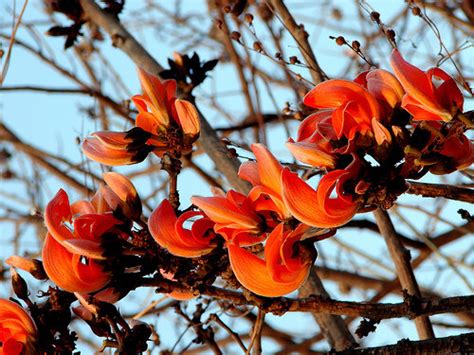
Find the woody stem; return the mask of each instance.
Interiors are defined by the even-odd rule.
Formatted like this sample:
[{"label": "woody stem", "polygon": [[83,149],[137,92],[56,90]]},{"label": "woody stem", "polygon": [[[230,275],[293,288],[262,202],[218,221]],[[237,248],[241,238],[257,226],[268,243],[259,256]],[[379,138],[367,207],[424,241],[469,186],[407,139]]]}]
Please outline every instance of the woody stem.
[{"label": "woody stem", "polygon": [[162,159],[162,169],[168,173],[169,177],[169,201],[173,208],[177,210],[180,204],[179,197],[179,193],[177,187],[178,175],[181,169],[181,162],[179,159],[173,158],[168,154],[165,154]]},{"label": "woody stem", "polygon": [[[421,293],[414,274],[410,261],[411,257],[409,251],[404,247],[397,234],[389,215],[385,210],[379,208],[373,212],[381,234],[384,238],[390,253],[392,259],[395,265],[397,273],[402,289],[404,289],[412,296],[421,299]],[[427,316],[421,316],[414,319],[417,331],[421,340],[433,338],[435,337],[430,320]]]}]

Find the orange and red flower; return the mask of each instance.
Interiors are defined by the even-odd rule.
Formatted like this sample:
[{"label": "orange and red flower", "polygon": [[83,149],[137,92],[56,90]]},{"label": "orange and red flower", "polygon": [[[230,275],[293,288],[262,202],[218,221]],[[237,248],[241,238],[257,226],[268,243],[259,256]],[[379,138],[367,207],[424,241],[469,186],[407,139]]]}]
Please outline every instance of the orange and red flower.
[{"label": "orange and red flower", "polygon": [[202,197],[194,196],[191,199],[192,203],[202,210],[209,219],[215,223],[214,228],[215,232],[222,235],[226,240],[239,245],[252,245],[260,242],[265,239],[264,228],[264,220],[259,216],[251,199],[237,191],[229,190],[225,196]]},{"label": "orange and red flower", "polygon": [[350,141],[354,139],[357,133],[364,135],[374,135],[378,145],[386,141],[390,141],[390,134],[386,128],[381,124],[381,117],[382,108],[376,97],[367,89],[355,82],[344,80],[329,80],[319,84],[314,88],[304,97],[303,102],[306,106],[321,109],[333,109],[331,117],[331,125],[338,139],[345,137]]},{"label": "orange and red flower", "polygon": [[[290,213],[284,204],[281,196],[282,192],[281,180],[280,178],[283,168],[281,164],[265,146],[261,144],[252,144],[251,148],[256,158],[256,162],[251,161],[241,164],[238,174],[241,178],[250,182],[253,186],[248,196],[253,203],[255,210],[259,213],[263,213],[266,211],[272,211],[276,213],[281,220],[291,217]],[[267,222],[271,224],[270,218]]]},{"label": "orange and red flower", "polygon": [[136,128],[126,132],[96,132],[84,140],[82,147],[86,156],[95,161],[108,165],[124,165],[137,163],[145,159],[149,152],[153,152],[160,157],[166,152],[173,150],[178,150],[185,153],[190,150],[194,141],[198,138],[200,130],[199,115],[193,104],[187,101],[176,98],[176,81],[172,80],[162,81],[157,77],[139,68],[138,72],[143,94],[133,96],[132,100],[135,104],[139,112],[135,120]]},{"label": "orange and red flower", "polygon": [[[111,213],[105,214],[92,213],[89,209],[93,205],[80,202],[71,206],[65,190],[60,190],[48,204],[45,211],[45,223],[48,230],[45,240],[42,253],[44,269],[51,280],[66,291],[88,293],[96,291],[106,286],[111,277],[110,273],[104,271],[102,267],[97,261],[103,259],[101,243],[101,236],[115,226],[119,221],[113,217]],[[66,223],[74,225],[72,231]]]},{"label": "orange and red flower", "polygon": [[[396,76],[406,92],[402,102],[402,107],[412,115],[414,120],[438,120],[449,121],[455,116],[458,111],[462,111],[463,107],[463,96],[452,77],[440,68],[431,68],[425,72],[405,61],[398,50],[394,49],[391,58],[391,65]],[[442,82],[439,86],[434,82],[434,78]]]},{"label": "orange and red flower", "polygon": [[14,302],[6,299],[0,299],[0,354],[10,355],[25,354],[31,354],[35,353],[34,346],[37,336],[37,329],[33,320],[30,316],[24,309]]},{"label": "orange and red flower", "polygon": [[313,246],[302,246],[298,249],[295,244],[301,240],[305,231],[308,227],[301,224],[294,230],[285,230],[285,226],[282,222],[271,232],[266,243],[264,253],[264,259],[261,258],[247,250],[234,244],[228,243],[229,258],[232,269],[236,277],[242,285],[251,291],[259,295],[269,297],[278,297],[292,292],[300,287],[308,277],[310,269],[314,261],[316,254]]},{"label": "orange and red flower", "polygon": [[331,140],[337,139],[337,137],[331,123],[333,111],[329,110],[322,110],[312,114],[303,120],[300,125],[298,130],[296,142],[290,138],[286,145],[294,157],[298,160],[311,166],[322,168],[333,169],[337,160],[336,155],[336,151],[331,144]]},{"label": "orange and red flower", "polygon": [[[214,222],[204,216],[202,212],[190,211],[184,213],[177,217],[173,208],[168,200],[164,200],[152,213],[149,218],[148,225],[151,235],[159,245],[167,250],[173,255],[183,257],[198,257],[206,254],[213,250],[215,246],[211,241],[215,236],[212,230]],[[202,217],[193,221],[191,230],[184,228],[183,224],[190,219],[197,217]]]},{"label": "orange and red flower", "polygon": [[[323,176],[320,181],[316,190],[315,190],[295,174],[288,169],[284,169],[282,173],[283,195],[283,200],[293,216],[302,222],[308,225],[323,228],[330,228],[337,227],[346,223],[355,215],[359,207],[358,203],[353,201],[352,197],[344,192],[344,186],[345,182],[355,177],[359,172],[360,164],[357,158],[354,158],[353,162],[345,169],[334,170]],[[337,198],[330,197],[333,192],[337,192]]]}]

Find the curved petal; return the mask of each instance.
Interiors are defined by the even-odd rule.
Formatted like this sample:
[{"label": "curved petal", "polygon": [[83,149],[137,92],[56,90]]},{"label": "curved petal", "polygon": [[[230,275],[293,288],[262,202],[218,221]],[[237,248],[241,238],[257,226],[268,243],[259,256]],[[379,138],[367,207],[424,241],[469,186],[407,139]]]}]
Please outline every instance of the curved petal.
[{"label": "curved petal", "polygon": [[11,320],[17,322],[21,327],[22,331],[28,335],[33,336],[36,334],[37,329],[35,324],[33,320],[29,314],[25,310],[16,303],[12,301],[5,299],[0,299],[0,327],[4,325],[4,321]]},{"label": "curved petal", "polygon": [[[95,272],[90,275],[89,282],[84,282],[74,271],[75,268],[73,264],[74,256],[67,249],[60,244],[49,234],[47,234],[44,244],[42,254],[44,268],[48,276],[56,285],[69,292],[79,292],[88,293],[96,291],[104,287],[108,282],[110,278],[109,274]],[[86,272],[89,268],[89,265],[83,265]]]},{"label": "curved petal", "polygon": [[447,121],[452,119],[451,113],[440,105],[435,95],[435,88],[431,79],[431,77],[418,68],[405,61],[397,49],[393,49],[391,57],[391,65],[396,76],[405,90],[408,96],[415,100],[427,111],[439,116],[442,120]]},{"label": "curved petal", "polygon": [[185,100],[177,99],[174,103],[179,121],[185,136],[195,137],[199,135],[200,129],[200,124],[198,112],[193,104]]},{"label": "curved petal", "polygon": [[257,160],[257,164],[260,181],[262,185],[267,187],[275,192],[276,194],[281,195],[281,181],[280,176],[283,168],[280,163],[273,155],[263,144],[256,143],[251,145],[251,148]]},{"label": "curved petal", "polygon": [[318,125],[323,124],[331,119],[333,110],[321,110],[317,112],[310,115],[303,120],[300,125],[298,129],[297,137],[297,141],[301,141],[304,140],[309,139],[320,129]]},{"label": "curved petal", "polygon": [[[334,220],[338,220],[340,224],[344,224],[350,220],[355,214],[358,208],[358,204],[352,202],[351,200],[340,195],[334,199],[330,197],[337,184],[342,185],[343,181],[337,182],[345,176],[349,174],[349,172],[345,170],[335,170],[325,175],[320,181],[317,190],[318,203],[321,207],[321,210],[330,218]],[[340,187],[338,193],[338,195],[342,190]]]},{"label": "curved petal", "polygon": [[260,219],[256,214],[249,211],[244,208],[241,208],[235,204],[230,202],[228,198],[218,197],[203,197],[193,196],[191,199],[192,203],[202,210],[213,222],[220,224],[228,224],[237,228],[241,228],[258,230]]},{"label": "curved petal", "polygon": [[246,161],[248,162],[243,162],[240,166],[238,172],[238,176],[243,179],[249,182],[254,186],[262,184],[261,183],[258,168],[257,162],[251,161]]},{"label": "curved petal", "polygon": [[113,149],[108,147],[101,142],[98,138],[94,137],[90,137],[85,139],[82,144],[82,150],[87,157],[92,160],[100,163],[105,165],[114,166],[127,165],[131,164],[136,163],[135,154],[130,152],[125,149]]},{"label": "curved petal", "polygon": [[101,260],[107,259],[102,255],[103,249],[100,243],[85,239],[68,239],[70,240],[65,240],[61,243],[68,251],[72,253],[81,255],[92,259]]},{"label": "curved petal", "polygon": [[334,155],[328,154],[327,152],[320,150],[317,144],[306,142],[295,142],[291,139],[285,144],[295,158],[300,161],[311,166],[318,167],[324,167],[332,169],[335,165],[335,159]]},{"label": "curved petal", "polygon": [[389,143],[391,142],[391,135],[388,129],[381,123],[375,118],[373,118],[372,121],[372,127],[377,144],[380,145],[385,141]]},{"label": "curved petal", "polygon": [[382,69],[376,69],[368,72],[366,77],[367,81],[367,87],[370,92],[378,99],[384,101],[392,108],[394,108],[401,101],[404,94],[405,93],[400,83],[394,75],[387,71]]},{"label": "curved petal", "polygon": [[60,189],[50,202],[47,205],[45,210],[44,217],[46,227],[53,238],[55,238],[59,243],[66,239],[73,239],[74,236],[71,230],[63,224],[66,222],[70,223],[72,218],[72,214],[70,205],[67,193],[62,189]]},{"label": "curved petal", "polygon": [[105,233],[109,231],[116,225],[122,223],[114,217],[111,213],[103,214],[90,214],[82,215],[74,219],[74,230],[75,234],[78,238],[91,240],[94,241],[101,241],[101,236]]},{"label": "curved petal", "polygon": [[240,247],[232,245],[228,245],[229,258],[233,272],[240,283],[246,288],[259,295],[267,297],[277,297],[285,295],[294,291],[302,285],[308,276],[308,273],[303,273],[296,275],[294,279],[288,282],[278,282],[274,281],[268,272],[264,260],[244,249]]},{"label": "curved petal", "polygon": [[336,109],[342,105],[349,101],[355,101],[360,105],[369,117],[369,119],[380,116],[379,104],[373,95],[366,89],[362,86],[354,82],[346,80],[329,80],[319,84],[309,92],[303,99],[303,103],[307,106],[317,108],[321,108]]},{"label": "curved petal", "polygon": [[148,107],[151,108],[155,116],[159,121],[161,126],[168,127],[169,125],[169,117],[166,104],[167,98],[166,88],[157,76],[155,76],[140,68],[138,68],[138,74],[141,86],[144,93],[146,97],[150,100],[153,107]]},{"label": "curved petal", "polygon": [[103,174],[103,178],[106,183],[117,196],[124,202],[132,201],[137,199],[138,195],[137,191],[131,180],[126,177],[125,176],[115,172],[109,172]]},{"label": "curved petal", "polygon": [[344,224],[348,221],[347,216],[352,212],[343,215],[333,216],[329,216],[323,209],[319,202],[318,193],[306,183],[288,169],[284,169],[282,175],[283,195],[282,193],[283,200],[289,210],[295,218],[308,225],[323,228],[333,228]]},{"label": "curved petal", "polygon": [[211,251],[214,247],[210,246],[206,248],[201,245],[193,246],[183,243],[181,239],[177,234],[176,229],[177,218],[173,208],[168,200],[164,200],[152,213],[148,221],[148,225],[151,235],[159,245],[169,251],[171,254],[182,257],[199,257]]}]

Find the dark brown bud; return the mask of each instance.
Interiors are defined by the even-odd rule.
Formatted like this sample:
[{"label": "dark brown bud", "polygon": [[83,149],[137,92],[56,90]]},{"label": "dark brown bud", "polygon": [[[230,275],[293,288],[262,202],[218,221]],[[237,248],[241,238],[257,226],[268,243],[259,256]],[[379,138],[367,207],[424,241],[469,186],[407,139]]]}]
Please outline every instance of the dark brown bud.
[{"label": "dark brown bud", "polygon": [[359,42],[356,40],[354,40],[351,45],[352,45],[353,49],[356,51],[360,51],[360,42]]},{"label": "dark brown bud", "polygon": [[227,155],[231,158],[237,158],[238,156],[236,149],[232,148],[229,148],[227,151]]},{"label": "dark brown bud", "polygon": [[33,270],[30,271],[30,274],[34,277],[39,280],[46,280],[49,278],[48,277],[43,267],[43,265],[41,261],[37,259],[32,259],[34,266]]},{"label": "dark brown bud", "polygon": [[2,49],[0,49],[0,57],[1,59],[4,55],[5,51]]},{"label": "dark brown bud", "polygon": [[335,40],[337,45],[341,46],[345,44],[346,42],[345,38],[342,36],[338,36]]},{"label": "dark brown bud", "polygon": [[380,14],[378,12],[374,11],[372,12],[371,12],[370,16],[371,20],[377,23],[378,24],[380,24]]},{"label": "dark brown bud", "polygon": [[391,42],[395,42],[396,33],[395,32],[393,29],[388,29],[386,32],[387,37]]},{"label": "dark brown bud", "polygon": [[282,56],[281,52],[276,52],[274,55],[276,59],[281,60],[282,60]]},{"label": "dark brown bud", "polygon": [[226,13],[230,13],[231,11],[231,7],[229,6],[225,6],[223,9],[224,12]]},{"label": "dark brown bud", "polygon": [[238,42],[240,42],[241,34],[239,32],[235,31],[231,32],[230,36],[232,40],[234,40]]},{"label": "dark brown bud", "polygon": [[23,300],[28,300],[28,288],[26,283],[24,279],[18,274],[14,268],[10,268],[11,276],[11,280],[13,289],[17,297]]},{"label": "dark brown bud", "polygon": [[416,6],[412,8],[412,14],[416,16],[420,16],[421,14],[421,9],[417,6]]},{"label": "dark brown bud", "polygon": [[253,44],[253,48],[254,50],[259,52],[263,52],[263,46],[261,42],[257,41],[256,40]]},{"label": "dark brown bud", "polygon": [[247,12],[244,16],[244,20],[249,24],[251,25],[253,23],[254,17],[252,14],[248,13]]},{"label": "dark brown bud", "polygon": [[298,58],[296,57],[298,56],[292,56],[288,58],[290,59],[289,60],[291,64],[299,64],[300,62]]}]

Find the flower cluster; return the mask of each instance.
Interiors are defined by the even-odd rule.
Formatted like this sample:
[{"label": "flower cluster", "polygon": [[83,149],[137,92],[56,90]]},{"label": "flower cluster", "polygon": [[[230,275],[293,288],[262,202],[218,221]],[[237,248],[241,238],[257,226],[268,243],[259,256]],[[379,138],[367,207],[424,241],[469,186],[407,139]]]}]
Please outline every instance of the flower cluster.
[{"label": "flower cluster", "polygon": [[[379,207],[388,208],[407,187],[406,179],[418,179],[427,173],[444,174],[470,166],[474,160],[474,146],[464,133],[472,124],[463,112],[463,97],[453,78],[439,68],[423,71],[407,63],[395,49],[390,59],[394,74],[380,68],[362,73],[353,80],[328,80],[316,86],[305,97],[302,103],[315,111],[301,122],[295,139],[290,138],[286,145],[296,159],[306,165],[298,168],[321,176],[315,189],[296,172],[285,166],[262,144],[251,144],[256,160],[242,163],[238,175],[252,185],[248,193],[231,190],[225,192],[215,187],[212,197],[192,196],[192,207],[182,211],[178,210],[179,202],[166,199],[159,204],[146,221],[142,215],[142,206],[136,189],[128,178],[112,171],[103,175],[105,183],[90,200],[81,200],[71,204],[65,191],[60,190],[45,208],[44,219],[47,231],[42,251],[42,263],[15,256],[6,260],[10,265],[23,269],[41,278],[47,278],[82,302],[74,311],[83,319],[91,322],[99,311],[95,302],[115,302],[125,293],[137,287],[144,276],[153,275],[153,279],[179,281],[182,275],[188,275],[187,283],[213,283],[218,275],[229,282],[229,269],[242,286],[261,296],[276,297],[293,292],[304,283],[317,256],[314,242],[334,234],[335,229],[350,221],[357,213]],[[197,110],[192,103],[176,98],[176,81],[164,81],[142,70],[138,70],[143,93],[132,98],[138,111],[135,128],[127,132],[97,132],[83,142],[83,151],[90,159],[109,165],[131,164],[143,160],[151,152],[162,158],[166,155],[178,163],[182,154],[190,153],[199,133],[199,119]],[[0,299],[0,353],[19,352],[30,344],[36,333],[34,324],[26,313],[14,303]],[[181,291],[171,291],[170,296],[180,300],[190,300],[195,294]],[[212,276],[205,274],[216,265],[204,265],[207,259],[219,265]],[[179,169],[169,172],[175,186]],[[142,332],[142,341],[146,342],[148,332]],[[118,269],[122,272],[122,281],[117,278]]]},{"label": "flower cluster", "polygon": [[95,132],[88,138],[84,140],[82,148],[87,157],[103,164],[112,166],[133,164],[144,160],[151,151],[160,158],[166,153],[179,157],[181,153],[185,154],[191,151],[193,142],[198,138],[200,130],[199,118],[198,113],[193,104],[188,101],[176,98],[177,84],[175,80],[166,80],[162,82],[159,78],[139,68],[138,73],[143,92],[142,94],[131,97],[138,111],[135,122],[136,127],[126,132],[115,132],[107,131]]}]

